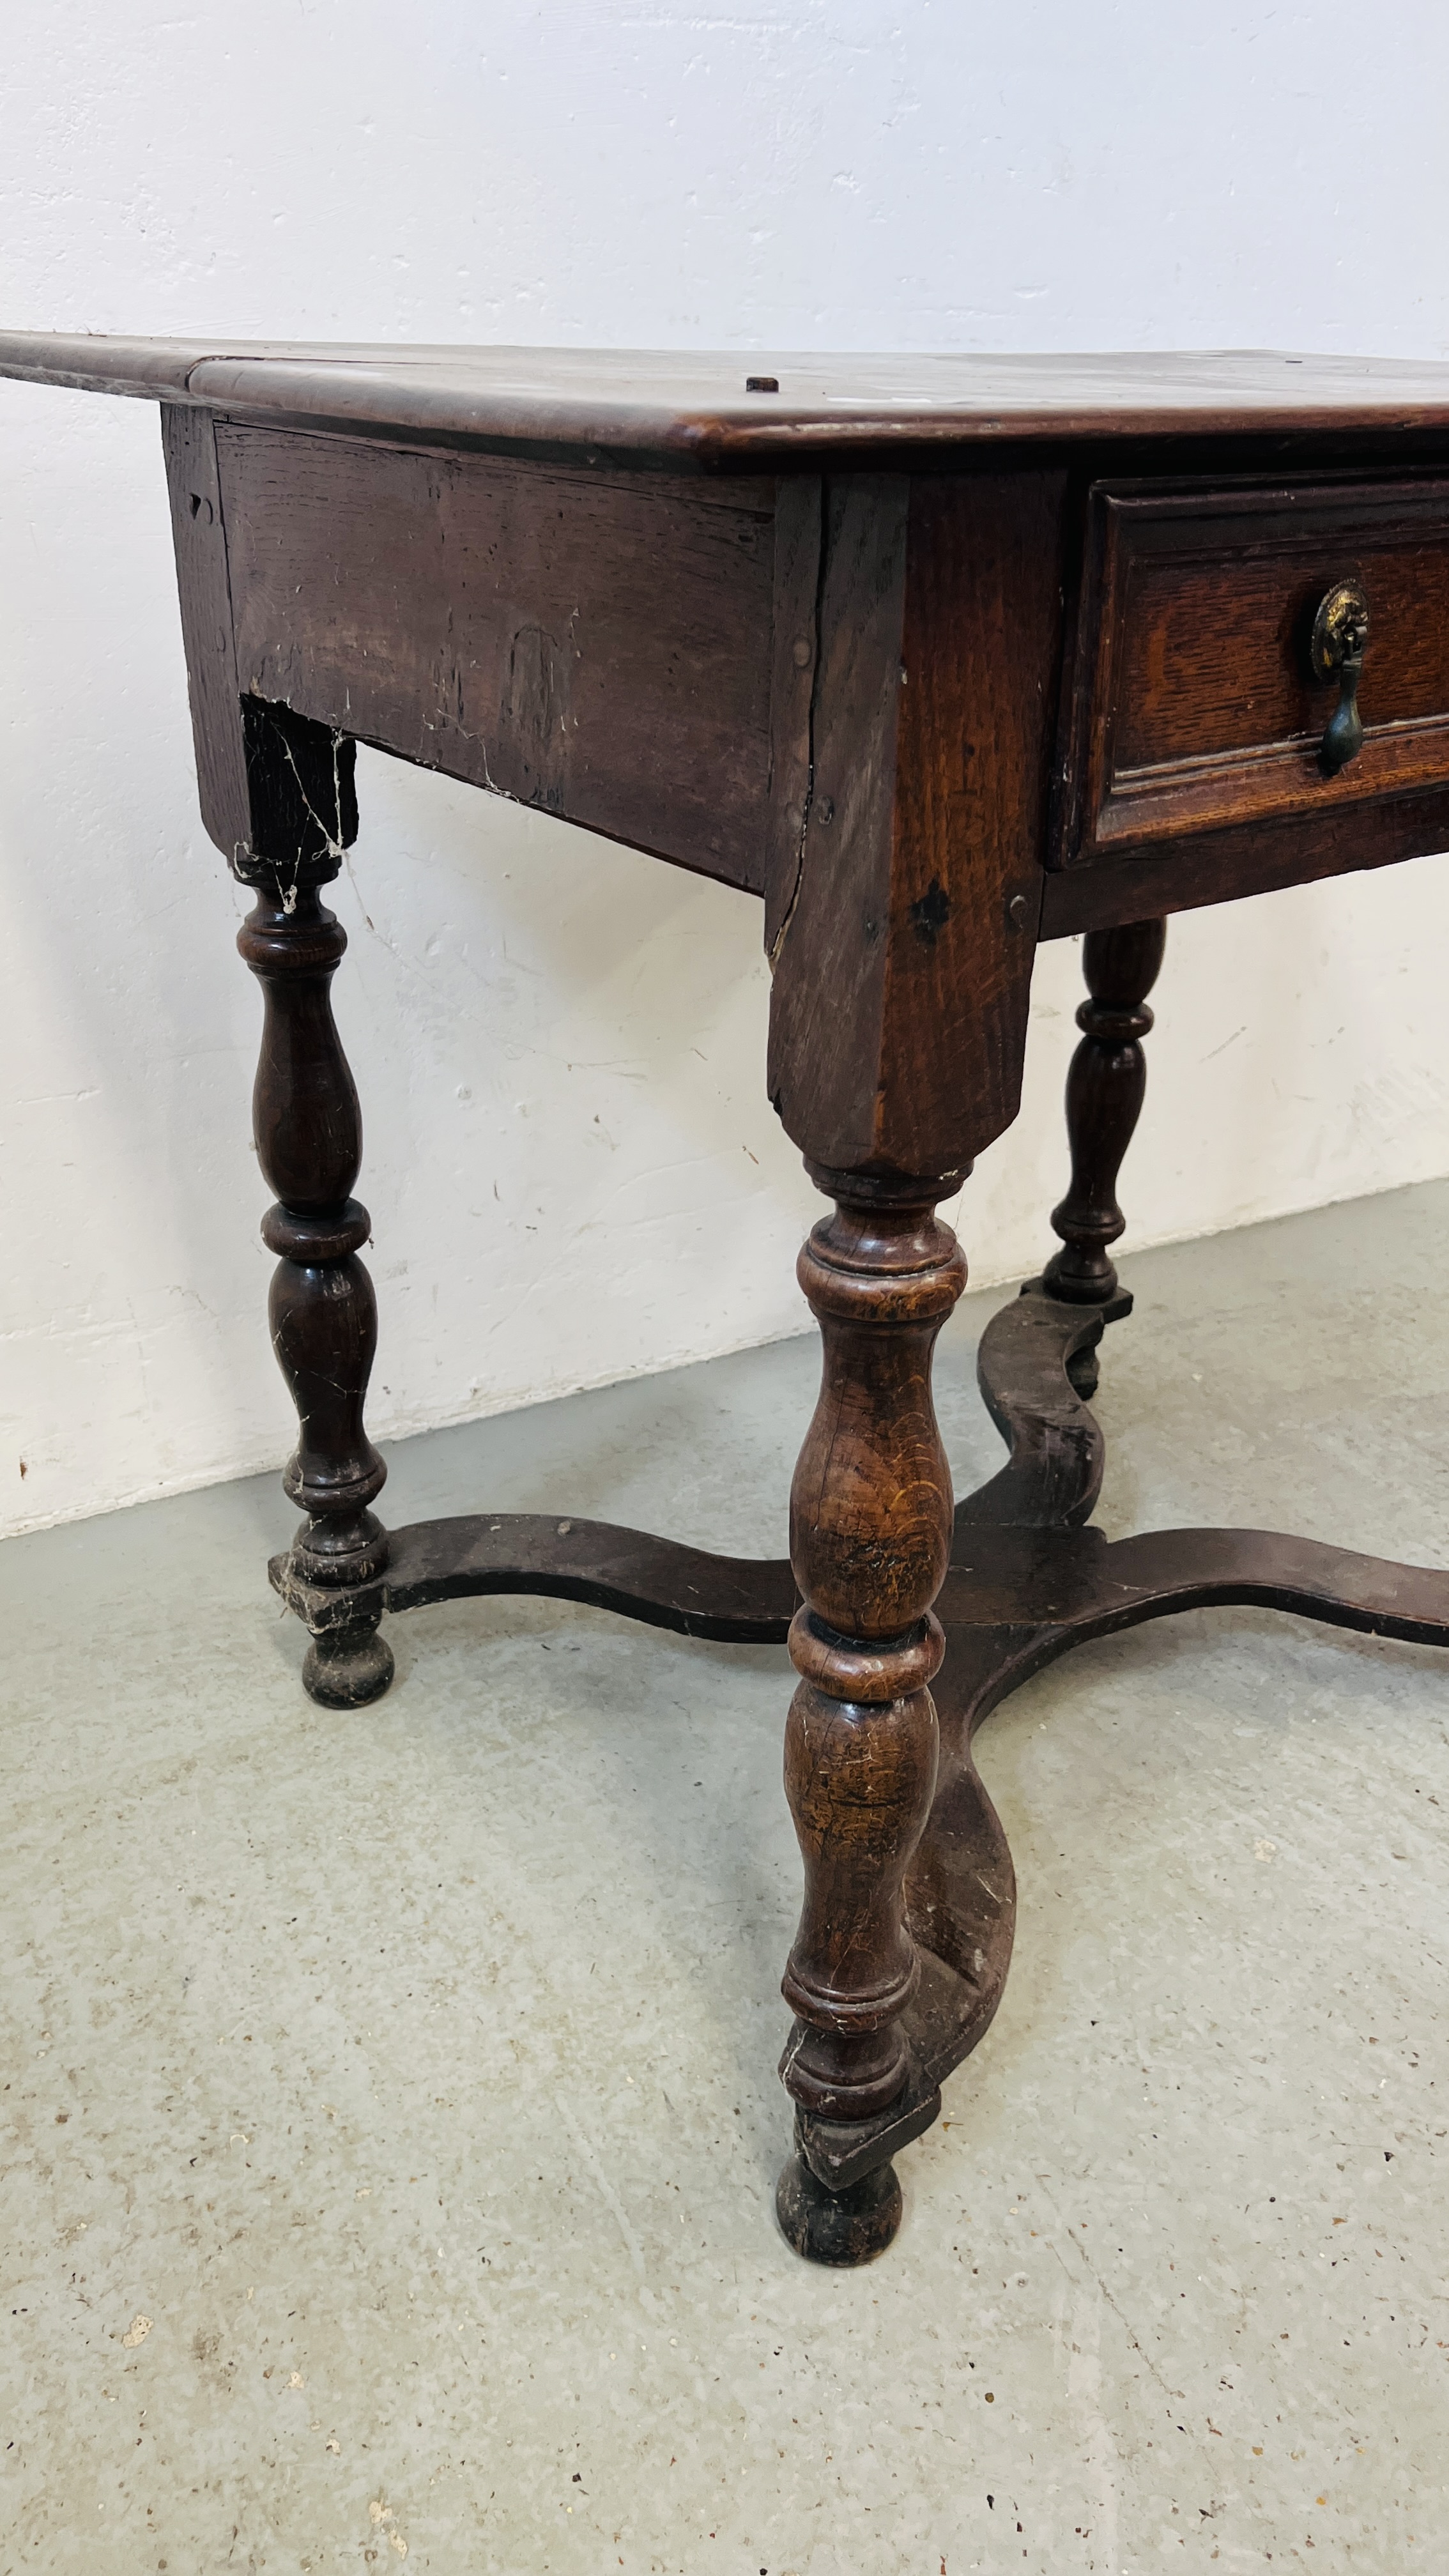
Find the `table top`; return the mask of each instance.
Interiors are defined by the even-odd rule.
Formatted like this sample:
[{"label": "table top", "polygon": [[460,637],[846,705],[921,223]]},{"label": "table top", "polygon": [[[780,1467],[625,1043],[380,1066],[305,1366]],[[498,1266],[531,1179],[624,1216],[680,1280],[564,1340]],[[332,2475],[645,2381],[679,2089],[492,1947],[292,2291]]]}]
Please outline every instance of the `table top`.
[{"label": "table top", "polygon": [[782,467],[799,459],[1000,443],[1449,430],[1449,363],[1261,352],[887,356],[691,353],[158,339],[0,332],[0,375],[203,407],[254,420],[421,439],[434,443],[603,448],[705,463]]}]

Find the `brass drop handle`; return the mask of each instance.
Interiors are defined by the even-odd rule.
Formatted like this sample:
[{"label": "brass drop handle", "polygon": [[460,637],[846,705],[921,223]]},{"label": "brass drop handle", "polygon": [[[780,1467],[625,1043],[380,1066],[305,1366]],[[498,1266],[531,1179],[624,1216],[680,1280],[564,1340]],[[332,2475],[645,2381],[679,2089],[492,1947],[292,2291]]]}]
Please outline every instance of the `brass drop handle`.
[{"label": "brass drop handle", "polygon": [[1323,682],[1339,679],[1339,702],[1323,734],[1319,755],[1321,766],[1328,775],[1338,774],[1361,750],[1365,733],[1356,700],[1370,625],[1367,597],[1358,582],[1350,580],[1336,584],[1323,598],[1314,617],[1309,656],[1314,677]]}]

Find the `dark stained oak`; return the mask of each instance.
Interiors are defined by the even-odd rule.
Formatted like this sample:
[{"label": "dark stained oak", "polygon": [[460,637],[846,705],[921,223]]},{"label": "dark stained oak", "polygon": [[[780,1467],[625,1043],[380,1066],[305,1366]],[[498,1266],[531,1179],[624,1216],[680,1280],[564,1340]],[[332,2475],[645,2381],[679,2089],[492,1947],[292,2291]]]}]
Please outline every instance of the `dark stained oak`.
[{"label": "dark stained oak", "polygon": [[[768,1083],[789,1132],[816,1159],[946,1175],[986,1147],[1015,1114],[1035,942],[1421,854],[1449,844],[1449,428],[1389,398],[1434,372],[1283,360],[932,362],[911,410],[911,366],[852,361],[780,440],[775,396],[751,397],[721,446],[683,402],[725,363],[496,352],[143,353],[0,341],[17,371],[72,375],[161,394],[203,811],[214,840],[243,866],[255,834],[238,710],[253,698],[762,896],[774,987]],[[1330,777],[1318,753],[1334,694],[1307,658],[1314,611],[1329,585],[1362,580],[1372,608],[1360,753]],[[586,385],[636,442],[583,440],[579,405]],[[1292,440],[1257,404],[1294,385]]]},{"label": "dark stained oak", "polygon": [[252,821],[240,688],[237,671],[225,528],[212,415],[203,411],[166,406],[161,418],[201,814],[206,830],[235,872],[244,868],[250,844]]},{"label": "dark stained oak", "polygon": [[762,892],[770,793],[772,643],[776,540],[773,486],[536,466],[511,458],[437,457],[223,424],[215,431],[240,689],[532,808],[556,814],[757,893]]},{"label": "dark stained oak", "polygon": [[324,881],[336,873],[342,850],[356,838],[355,742],[347,728],[316,724],[305,709],[249,691],[239,676],[235,628],[235,605],[215,429],[209,416],[166,409],[162,424],[201,806],[206,827],[239,881],[256,886]]},{"label": "dark stained oak", "polygon": [[[568,1516],[500,1513],[456,1516],[392,1529],[381,1574],[382,1608],[390,1615],[452,1599],[512,1594],[573,1600],[690,1637],[744,1644],[785,1644],[800,1599],[789,1560],[734,1560],[649,1533]],[[274,1588],[317,1630],[347,1615],[347,1600],[306,1583],[291,1554],[274,1557],[270,1570]]]},{"label": "dark stained oak", "polygon": [[[990,2028],[1009,1970],[1017,1897],[1009,1847],[972,1757],[973,1732],[1013,1689],[1080,1642],[1191,1607],[1252,1602],[1417,1644],[1449,1644],[1449,1577],[1265,1532],[1164,1531],[1111,1543],[1092,1527],[1106,1447],[1089,1405],[1104,1329],[1131,1309],[1116,1272],[1119,1171],[1142,1104],[1148,1005],[1171,913],[1449,848],[1449,366],[1270,354],[892,359],[177,342],[0,334],[0,373],[159,403],[203,820],[255,904],[238,942],[266,997],[254,1116],[276,1267],[270,1328],[300,1427],[284,1488],[305,1516],[271,1580],[310,1632],[305,1684],[326,1706],[358,1710],[393,1677],[382,1618],[463,1596],[530,1592],[582,1602],[697,1639],[789,1646],[798,1679],[786,1726],[785,1786],[803,1857],[804,1905],[784,1979],[795,2144],[776,2197],[785,2238],[813,2261],[852,2266],[886,2250],[903,2212],[893,2159],[938,2116],[942,2085]],[[769,1095],[834,1210],[811,1233],[799,1279],[822,1332],[822,1388],[792,1486],[790,1556],[747,1561],[571,1516],[476,1514],[385,1532],[373,1511],[385,1474],[364,1424],[377,1321],[357,1200],[362,1120],[329,999],[346,938],[322,897],[355,836],[358,741],[705,874],[760,902],[771,981]],[[1088,994],[1066,1092],[1072,1177],[1052,1220],[1062,1248],[984,1332],[977,1378],[1009,1453],[996,1475],[956,1507],[931,1393],[932,1348],[966,1276],[956,1238],[934,1213],[1017,1114],[1036,945],[1081,932]]]},{"label": "dark stained oak", "polygon": [[[278,1260],[268,1304],[273,1347],[297,1411],[301,1439],[282,1482],[305,1515],[287,1560],[287,1580],[322,1600],[296,1599],[313,1633],[303,1675],[310,1696],[329,1707],[359,1706],[386,1691],[395,1667],[391,1649],[379,1635],[388,1537],[370,1509],[385,1480],[386,1467],[366,1436],[362,1410],[376,1346],[376,1305],[369,1275],[357,1255],[370,1236],[370,1217],[352,1195],[362,1160],[358,1097],[332,1014],[329,986],[346,947],[346,933],[319,896],[356,826],[349,743],[345,776],[329,739],[306,741],[295,718],[279,728],[265,709],[245,727],[253,808],[271,821],[269,870],[257,851],[247,858],[259,898],[238,935],[238,949],[263,988],[264,1025],[253,1099],[254,1140],[263,1175],[278,1197],[262,1221],[263,1238]],[[309,785],[315,792],[301,815],[291,801]]]},{"label": "dark stained oak", "polygon": [[[1406,794],[1449,788],[1449,482],[1432,475],[1372,480],[1308,474],[1283,482],[1095,485],[1090,495],[1052,865],[1086,867],[1102,857],[1151,856],[1206,833],[1250,825],[1265,846],[1275,825],[1309,810],[1325,819],[1351,808],[1371,856],[1376,806]],[[1359,702],[1366,734],[1361,750],[1330,779],[1318,754],[1338,688],[1315,674],[1310,652],[1315,613],[1327,593],[1347,578],[1365,589],[1371,622]]]},{"label": "dark stained oak", "polygon": [[[785,1784],[805,1867],[805,1904],[782,1986],[796,2020],[779,2071],[802,2112],[849,2126],[888,2110],[904,2090],[909,2066],[899,2021],[919,1982],[918,1954],[905,1920],[904,1876],[934,1800],[939,1739],[930,1688],[945,1646],[931,1607],[949,1562],[953,1511],[950,1474],[930,1394],[934,1342],[965,1285],[966,1263],[953,1234],[933,1214],[939,1188],[869,1193],[857,1182],[816,1172],[837,1197],[834,1214],[816,1225],[799,1259],[800,1284],[822,1329],[822,1389],[791,1485],[791,1559],[802,1600],[788,1639],[799,1679],[786,1726]],[[799,2166],[811,2164],[804,2137],[780,2184],[778,2215],[796,2249],[826,2261],[860,2260],[880,2251],[894,2227],[875,2198],[854,2234],[814,2193]]]},{"label": "dark stained oak", "polygon": [[1052,757],[1052,705],[1060,648],[1067,483],[1059,472],[943,478],[826,478],[810,752],[812,790],[788,884],[771,898],[773,987],[767,1082],[785,1130],[816,1163],[955,1180],[1017,1114]]},{"label": "dark stained oak", "polygon": [[1449,850],[1449,793],[1436,792],[1387,801],[1370,809],[1344,809],[1320,816],[1311,808],[1275,825],[1269,834],[1251,822],[1194,838],[1165,855],[1095,860],[1091,866],[1045,873],[1040,937],[1054,939],[1215,904]]},{"label": "dark stained oak", "polygon": [[1018,1298],[989,1321],[978,1349],[977,1382],[986,1408],[1009,1448],[1008,1461],[989,1482],[956,1506],[956,1526],[999,1523],[1040,1527],[1073,1526],[1089,1517],[1100,1495],[1106,1459],[1105,1440],[1086,1400],[1096,1385],[1096,1353],[1105,1324],[1131,1312],[1132,1298],[1122,1290],[1100,1303],[1070,1305],[1047,1293],[1043,1279],[1025,1282]]},{"label": "dark stained oak", "polygon": [[[797,2149],[821,2184],[849,2192],[937,2117],[942,2082],[984,2038],[1003,1993],[1014,1934],[1016,1891],[1006,1838],[974,1764],[974,1733],[1011,1693],[1076,1646],[1152,1619],[1206,1607],[1255,1606],[1415,1645],[1449,1646],[1449,1572],[1403,1566],[1315,1542],[1252,1530],[1168,1530],[1112,1542],[1080,1521],[1091,1508],[1100,1476],[1100,1435],[1078,1443],[1079,1478],[1074,1486],[1053,1430],[1066,1414],[1092,1421],[1066,1376],[1066,1360],[1082,1332],[1101,1333],[1105,1310],[1076,1309],[1028,1290],[996,1318],[981,1346],[980,1377],[993,1416],[1010,1424],[1014,1489],[994,1479],[1002,1517],[988,1505],[993,1484],[958,1505],[952,1562],[937,1600],[948,1649],[933,1686],[940,1745],[937,1795],[908,1869],[906,1918],[919,1952],[920,1977],[899,2024],[907,2076],[896,2102],[873,2118],[845,2125],[797,2113]],[[1047,1480],[1055,1487],[1057,1517],[1050,1525],[1029,1515]],[[1057,1459],[1045,1480],[1034,1455],[1044,1439]],[[825,2244],[839,2248],[842,2233],[817,2219]],[[1012,1498],[1028,1506],[1019,1519],[1008,1517]],[[880,2249],[866,2237],[858,2260]]]},{"label": "dark stained oak", "polygon": [[[1131,1308],[1124,1292],[1103,1306],[1071,1306],[1031,1284],[988,1325],[977,1361],[983,1396],[1011,1452],[1000,1474],[956,1506],[951,1560],[935,1602],[946,1636],[945,1660],[930,1687],[938,1740],[934,1795],[903,1875],[903,1920],[915,1951],[909,1994],[893,2025],[903,2072],[893,2100],[865,2118],[844,2119],[798,2105],[794,2156],[781,2179],[780,2214],[787,2236],[813,2259],[844,2264],[873,2259],[891,2241],[902,2207],[890,2160],[940,2114],[942,2083],[985,2036],[1006,1986],[1017,1896],[1009,1848],[971,1752],[975,1731],[1014,1690],[1079,1644],[1144,1621],[1199,1607],[1263,1606],[1415,1645],[1449,1645],[1449,1575],[1263,1531],[1167,1530],[1110,1543],[1085,1522],[1101,1489],[1102,1432],[1068,1375],[1074,1355]],[[800,1601],[788,1561],[722,1559],[652,1535],[566,1518],[495,1513],[395,1530],[380,1586],[391,1613],[465,1595],[525,1593],[577,1600],[681,1633],[743,1643],[782,1642]],[[299,1597],[292,1558],[274,1560],[273,1582],[322,1625],[337,1609],[325,1596]]]},{"label": "dark stained oak", "polygon": [[[1166,924],[1159,919],[1087,934],[1082,960],[1089,996],[1076,1015],[1083,1036],[1071,1062],[1066,1089],[1066,1116],[1071,1158],[1071,1186],[1050,1219],[1063,1247],[1047,1264],[1041,1284],[1052,1296],[1076,1303],[1103,1303],[1117,1293],[1117,1272],[1106,1250],[1126,1229],[1116,1197],[1118,1175],[1141,1112],[1147,1071],[1141,1041],[1154,1024],[1145,998],[1154,986],[1164,953]],[[1095,1350],[1082,1352],[1076,1382],[1088,1397],[1096,1386]]]},{"label": "dark stained oak", "polygon": [[[301,425],[458,445],[489,443],[657,454],[698,463],[850,458],[971,444],[1263,438],[1371,432],[1383,438],[1449,430],[1449,366],[1442,362],[1256,352],[873,356],[776,353],[697,353],[181,340],[12,332],[0,334],[0,372],[39,382],[186,403],[267,425]],[[777,392],[747,392],[749,375],[774,376]]]}]

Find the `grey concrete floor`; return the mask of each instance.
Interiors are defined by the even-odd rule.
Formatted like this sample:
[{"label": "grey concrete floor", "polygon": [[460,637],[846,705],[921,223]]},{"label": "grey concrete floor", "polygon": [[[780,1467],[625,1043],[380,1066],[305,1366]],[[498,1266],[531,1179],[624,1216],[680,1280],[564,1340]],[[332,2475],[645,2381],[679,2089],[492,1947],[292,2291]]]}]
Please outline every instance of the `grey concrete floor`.
[{"label": "grey concrete floor", "polygon": [[[981,1760],[1017,1857],[1022,1917],[1006,2004],[931,2135],[901,2159],[908,2217],[884,2261],[854,2276],[804,2268],[774,2231],[771,2186],[787,2140],[778,1980],[798,1904],[798,1866],[779,1781],[786,1655],[684,1643],[567,1606],[508,1601],[438,1608],[393,1625],[399,1680],[379,1707],[332,1716],[300,1695],[301,1634],[273,1614],[262,1561],[291,1525],[274,1483],[259,1480],[12,1542],[0,1554],[5,1605],[4,2164],[0,2571],[384,2570],[865,2576],[1303,2565],[1367,2571],[1449,2567],[1449,2060],[1445,2046],[1449,1676],[1434,1655],[1251,1612],[1202,1613],[1087,1648],[1040,1678],[991,1721]],[[1110,1336],[1099,1411],[1114,1441],[1103,1521],[1274,1523],[1425,1562],[1443,1558],[1449,1489],[1448,1186],[1435,1185],[1129,1261],[1139,1312]],[[740,1549],[773,1551],[817,1361],[809,1339],[401,1445],[386,1500],[395,1520],[466,1506],[576,1508]],[[970,1361],[991,1298],[969,1301],[942,1346],[941,1409],[961,1488],[999,1462]]]}]

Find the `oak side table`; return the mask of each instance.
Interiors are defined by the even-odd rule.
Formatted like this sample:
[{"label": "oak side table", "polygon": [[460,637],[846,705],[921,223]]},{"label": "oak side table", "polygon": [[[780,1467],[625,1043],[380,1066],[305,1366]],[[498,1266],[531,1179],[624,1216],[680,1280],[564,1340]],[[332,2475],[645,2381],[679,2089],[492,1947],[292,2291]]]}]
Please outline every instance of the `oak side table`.
[{"label": "oak side table", "polygon": [[[271,1335],[301,1423],[284,1488],[305,1516],[271,1580],[310,1631],[305,1686],[325,1706],[362,1707],[392,1679],[382,1616],[468,1593],[550,1593],[716,1640],[787,1640],[800,1678],[786,1726],[785,1783],[804,1859],[805,1905],[783,1986],[794,2020],[780,2068],[796,2119],[777,2204],[789,2242],[817,2261],[858,2263],[888,2245],[902,2213],[892,2156],[938,2116],[941,2082],[985,2033],[1004,1987],[1015,1917],[1012,1860],[972,1761],[972,1730],[1018,1684],[1082,1640],[1205,1602],[1267,1604],[1399,1639],[1449,1644],[1449,1577],[1266,1532],[1174,1529],[1110,1544],[1091,1526],[1104,1446],[1090,1409],[1103,1327],[1129,1311],[1109,1250],[1123,1229],[1115,1181],[1142,1102],[1148,1006],[1170,912],[1449,847],[1449,367],[1270,355],[872,360],[238,344],[0,335],[0,373],[160,401],[204,823],[255,904],[238,942],[266,997],[254,1130],[273,1205]],[[798,1267],[825,1343],[822,1391],[793,1482],[790,1562],[742,1562],[583,1520],[481,1514],[386,1531],[372,1511],[385,1477],[362,1420],[375,1336],[356,1095],[329,1008],[345,935],[320,898],[355,833],[354,745],[360,739],[760,896],[772,973],[769,1096],[829,1202]],[[1061,1247],[985,1332],[979,1381],[1010,1454],[993,1481],[956,1506],[932,1406],[931,1349],[967,1273],[937,1207],[1016,1114],[1035,945],[1085,932],[1083,1034],[1067,1080],[1070,1186],[1051,1220]]]}]

